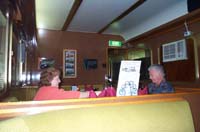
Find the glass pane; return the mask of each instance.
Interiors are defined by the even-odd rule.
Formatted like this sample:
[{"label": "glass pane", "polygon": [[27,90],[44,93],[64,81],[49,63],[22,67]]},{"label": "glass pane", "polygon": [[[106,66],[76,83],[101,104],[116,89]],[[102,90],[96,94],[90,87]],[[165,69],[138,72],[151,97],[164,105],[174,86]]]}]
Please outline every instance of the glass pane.
[{"label": "glass pane", "polygon": [[1,92],[4,88],[4,85],[5,81],[4,81],[6,77],[5,74],[6,76],[5,72],[5,68],[6,60],[5,61],[6,53],[5,51],[6,47],[6,19],[2,12],[0,10],[0,90]]}]

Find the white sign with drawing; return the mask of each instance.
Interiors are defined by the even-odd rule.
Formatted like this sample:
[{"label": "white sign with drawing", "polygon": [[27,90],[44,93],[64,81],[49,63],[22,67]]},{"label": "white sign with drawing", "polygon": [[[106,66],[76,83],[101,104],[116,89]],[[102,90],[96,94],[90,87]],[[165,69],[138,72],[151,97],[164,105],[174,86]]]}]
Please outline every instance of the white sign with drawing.
[{"label": "white sign with drawing", "polygon": [[117,96],[127,96],[138,95],[138,89],[140,74],[141,61],[136,61],[124,60],[126,61],[121,61],[120,69],[119,74],[118,84],[117,89]]}]

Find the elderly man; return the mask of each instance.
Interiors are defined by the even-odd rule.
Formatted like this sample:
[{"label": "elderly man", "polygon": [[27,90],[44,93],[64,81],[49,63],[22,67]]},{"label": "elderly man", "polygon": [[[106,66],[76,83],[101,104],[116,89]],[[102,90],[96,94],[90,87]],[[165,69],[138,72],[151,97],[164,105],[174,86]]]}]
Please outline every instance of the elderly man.
[{"label": "elderly man", "polygon": [[153,64],[155,65],[151,65],[148,69],[149,73],[150,80],[151,78],[152,83],[148,84],[148,93],[150,94],[165,93],[170,93],[174,92],[174,89],[170,83],[166,81],[164,75],[165,77],[165,74],[162,66],[157,64]]}]

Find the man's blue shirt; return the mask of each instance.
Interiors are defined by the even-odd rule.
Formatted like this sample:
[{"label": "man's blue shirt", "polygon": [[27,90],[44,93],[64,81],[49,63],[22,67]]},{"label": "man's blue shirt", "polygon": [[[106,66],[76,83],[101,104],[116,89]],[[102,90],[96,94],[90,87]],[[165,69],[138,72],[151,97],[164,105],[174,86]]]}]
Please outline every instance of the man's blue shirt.
[{"label": "man's blue shirt", "polygon": [[166,81],[162,81],[158,87],[155,83],[152,83],[148,84],[148,92],[149,94],[164,93],[173,93],[174,91],[174,89],[170,83]]}]

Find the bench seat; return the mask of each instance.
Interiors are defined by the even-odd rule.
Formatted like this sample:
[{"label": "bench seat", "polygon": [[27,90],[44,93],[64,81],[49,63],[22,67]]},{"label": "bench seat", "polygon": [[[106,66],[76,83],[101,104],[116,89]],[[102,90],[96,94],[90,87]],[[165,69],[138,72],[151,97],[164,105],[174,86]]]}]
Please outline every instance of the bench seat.
[{"label": "bench seat", "polygon": [[190,108],[188,102],[182,98],[172,98],[168,99],[152,99],[144,101],[139,100],[137,101],[132,101],[112,102],[108,103],[102,102],[91,104],[84,103],[81,105],[76,105],[80,107],[74,107],[39,113],[40,114],[33,114],[27,115],[5,120],[0,122],[0,131],[3,132],[22,132],[20,131],[27,132],[45,131],[52,132],[66,132],[64,131],[79,132],[83,131],[92,132],[120,132],[125,131],[148,132],[195,132],[194,128],[192,116]]}]

